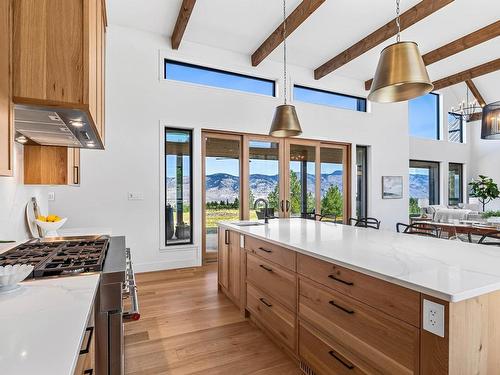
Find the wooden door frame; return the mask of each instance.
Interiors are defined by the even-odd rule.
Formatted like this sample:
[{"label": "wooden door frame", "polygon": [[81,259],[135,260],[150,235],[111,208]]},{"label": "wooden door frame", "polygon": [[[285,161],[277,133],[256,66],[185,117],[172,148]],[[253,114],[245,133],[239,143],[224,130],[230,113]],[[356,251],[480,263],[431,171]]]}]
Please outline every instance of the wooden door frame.
[{"label": "wooden door frame", "polygon": [[[352,180],[351,182],[352,172],[351,170],[352,166],[351,161],[352,157],[351,152],[352,145],[347,143],[326,142],[320,141],[319,144],[318,156],[319,158],[319,172],[321,175],[321,148],[332,148],[341,149],[343,153],[343,159],[342,163],[343,167],[343,175],[342,179],[344,200],[343,221],[344,224],[348,224],[348,221],[352,214],[351,208],[352,204],[351,200],[352,196],[351,185],[352,187]],[[320,203],[319,205],[319,211],[320,209]]]},{"label": "wooden door frame", "polygon": [[202,217],[202,263],[205,264],[207,260],[206,241],[206,142],[207,138],[214,138],[228,140],[238,141],[240,145],[239,155],[240,165],[240,190],[239,195],[240,207],[239,218],[243,220],[242,209],[243,205],[242,204],[242,185],[241,181],[243,181],[242,169],[243,169],[242,163],[243,145],[243,136],[241,135],[225,132],[220,132],[201,129],[201,147],[202,151],[201,154],[202,158],[201,167],[202,165],[201,172],[202,190],[201,195]]}]

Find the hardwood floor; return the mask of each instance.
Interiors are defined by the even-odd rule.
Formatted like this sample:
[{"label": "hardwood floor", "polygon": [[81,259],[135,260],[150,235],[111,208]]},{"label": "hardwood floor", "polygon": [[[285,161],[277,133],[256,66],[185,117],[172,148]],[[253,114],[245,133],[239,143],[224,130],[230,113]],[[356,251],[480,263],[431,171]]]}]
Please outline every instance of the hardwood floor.
[{"label": "hardwood floor", "polygon": [[155,272],[136,275],[139,291],[141,318],[138,322],[125,323],[125,372],[129,375],[167,374],[171,375],[192,374],[218,374],[235,375],[246,374],[269,375],[297,375],[301,374],[296,364],[279,349],[257,328],[242,317],[238,309],[222,294],[217,292],[217,264],[210,264],[200,268]]}]

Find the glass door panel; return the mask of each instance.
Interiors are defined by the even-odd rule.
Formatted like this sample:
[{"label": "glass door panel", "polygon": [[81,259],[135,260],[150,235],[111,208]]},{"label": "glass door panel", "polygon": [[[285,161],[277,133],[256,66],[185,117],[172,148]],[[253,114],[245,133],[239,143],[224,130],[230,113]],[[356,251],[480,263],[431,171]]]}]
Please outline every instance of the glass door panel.
[{"label": "glass door panel", "polygon": [[299,217],[313,219],[315,218],[316,208],[316,147],[314,144],[289,144],[288,149],[288,164],[289,168],[288,195],[287,203],[288,209],[288,215],[291,217]]},{"label": "glass door panel", "polygon": [[349,218],[346,218],[346,211],[347,207],[346,202],[347,194],[345,194],[346,190],[346,174],[347,170],[344,166],[346,162],[346,153],[345,148],[340,147],[326,146],[322,145],[320,151],[320,192],[321,196],[320,203],[320,214],[335,217],[337,222],[344,222]]},{"label": "glass door panel", "polygon": [[255,209],[255,201],[260,198],[265,199],[269,204],[269,216],[280,216],[280,204],[282,200],[282,193],[280,186],[280,141],[268,140],[264,138],[260,139],[250,139],[248,142],[248,198],[249,220],[264,219],[264,206],[262,205]]},{"label": "glass door panel", "polygon": [[218,247],[217,228],[217,222],[222,221],[238,221],[241,217],[241,174],[240,170],[241,140],[239,136],[210,134],[205,136],[204,183],[205,204],[204,217],[204,228],[205,260],[209,260],[216,257]]}]

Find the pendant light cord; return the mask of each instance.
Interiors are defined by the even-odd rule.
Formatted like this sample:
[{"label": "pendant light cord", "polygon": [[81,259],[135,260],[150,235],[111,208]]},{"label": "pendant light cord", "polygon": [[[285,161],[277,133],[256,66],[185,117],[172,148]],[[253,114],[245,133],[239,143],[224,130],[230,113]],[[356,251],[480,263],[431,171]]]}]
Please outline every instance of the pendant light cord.
[{"label": "pendant light cord", "polygon": [[287,64],[286,33],[286,0],[283,0],[283,52],[284,70],[283,68],[284,76],[284,88],[283,92],[284,96],[284,103],[286,106],[287,102]]},{"label": "pendant light cord", "polygon": [[397,36],[396,40],[398,44],[400,41],[401,26],[400,23],[400,0],[396,0],[396,18],[397,32]]}]

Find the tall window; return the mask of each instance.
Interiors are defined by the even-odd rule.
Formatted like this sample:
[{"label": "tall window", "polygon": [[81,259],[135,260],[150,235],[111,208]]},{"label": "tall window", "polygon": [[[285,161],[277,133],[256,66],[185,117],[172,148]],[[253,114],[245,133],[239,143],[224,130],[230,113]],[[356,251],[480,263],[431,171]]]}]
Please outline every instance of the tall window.
[{"label": "tall window", "polygon": [[230,89],[271,96],[275,96],[275,81],[234,73],[216,69],[165,59],[164,74],[164,78],[174,80],[204,85],[214,87]]},{"label": "tall window", "polygon": [[410,136],[437,140],[440,138],[439,129],[439,95],[432,93],[427,94],[408,101],[409,130]]},{"label": "tall window", "polygon": [[448,188],[449,194],[449,206],[455,206],[459,204],[459,203],[463,203],[463,165],[456,163],[449,163],[449,184]]},{"label": "tall window", "polygon": [[409,210],[410,214],[416,214],[420,213],[420,208],[429,205],[435,205],[439,204],[439,162],[410,160],[409,171],[409,189],[410,205]]},{"label": "tall window", "polygon": [[294,100],[310,103],[352,110],[357,111],[366,112],[366,99],[358,97],[312,88],[302,86],[294,84],[293,93]]},{"label": "tall window", "polygon": [[461,115],[449,112],[448,115],[448,134],[449,134],[448,138],[450,142],[459,143],[464,143],[463,134],[463,118]]},{"label": "tall window", "polygon": [[356,158],[357,180],[356,208],[356,214],[358,218],[367,217],[367,146],[356,146]]},{"label": "tall window", "polygon": [[193,244],[192,211],[192,131],[183,129],[165,128],[165,184],[166,204],[165,209],[166,237],[166,245]]}]

